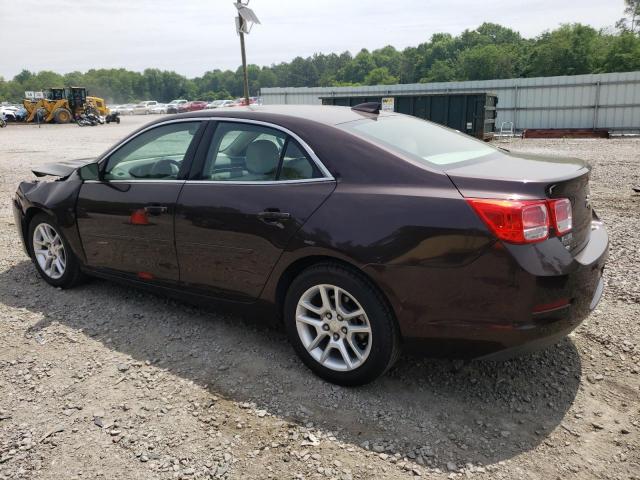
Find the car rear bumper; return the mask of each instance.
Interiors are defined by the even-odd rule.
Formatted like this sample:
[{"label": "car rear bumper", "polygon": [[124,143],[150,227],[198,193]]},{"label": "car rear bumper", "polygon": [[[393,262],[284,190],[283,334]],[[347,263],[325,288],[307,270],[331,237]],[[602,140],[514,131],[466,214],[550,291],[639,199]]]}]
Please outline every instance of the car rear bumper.
[{"label": "car rear bumper", "polygon": [[[533,249],[515,248],[498,243],[470,264],[455,268],[428,269],[415,266],[383,268],[377,271],[375,280],[387,291],[396,312],[403,337],[414,345],[421,340],[434,340],[463,357],[481,357],[491,354],[494,358],[505,357],[540,348],[556,342],[577,327],[597,305],[602,295],[604,282],[602,276],[608,253],[609,238],[602,223],[594,220],[588,244],[577,254],[568,253],[559,240]],[[384,285],[402,285],[402,290],[387,290]]]}]

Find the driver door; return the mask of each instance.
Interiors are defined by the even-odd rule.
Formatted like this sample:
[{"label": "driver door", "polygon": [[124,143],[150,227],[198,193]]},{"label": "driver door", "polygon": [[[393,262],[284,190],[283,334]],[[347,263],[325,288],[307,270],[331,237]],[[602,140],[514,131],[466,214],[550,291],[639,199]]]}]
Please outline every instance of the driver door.
[{"label": "driver door", "polygon": [[100,180],[86,180],[80,190],[77,206],[78,226],[88,266],[98,269],[116,272],[140,279],[175,282],[179,280],[179,273],[174,240],[174,216],[177,200],[205,122],[195,121],[181,121],[157,126],[143,131],[120,146],[101,162]]}]

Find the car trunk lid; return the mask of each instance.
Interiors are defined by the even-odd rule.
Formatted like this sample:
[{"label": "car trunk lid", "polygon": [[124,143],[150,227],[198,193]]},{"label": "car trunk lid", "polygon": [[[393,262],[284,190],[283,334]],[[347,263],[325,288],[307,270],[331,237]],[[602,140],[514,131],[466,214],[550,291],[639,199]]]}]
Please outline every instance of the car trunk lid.
[{"label": "car trunk lid", "polygon": [[520,154],[509,154],[498,151],[494,154],[477,159],[447,166],[444,170],[456,187],[464,197],[471,198],[520,199],[541,199],[568,198],[572,204],[573,229],[562,237],[563,243],[569,251],[578,251],[588,243],[591,226],[592,212],[589,195],[589,180],[590,168],[585,162],[575,159],[562,159]]}]

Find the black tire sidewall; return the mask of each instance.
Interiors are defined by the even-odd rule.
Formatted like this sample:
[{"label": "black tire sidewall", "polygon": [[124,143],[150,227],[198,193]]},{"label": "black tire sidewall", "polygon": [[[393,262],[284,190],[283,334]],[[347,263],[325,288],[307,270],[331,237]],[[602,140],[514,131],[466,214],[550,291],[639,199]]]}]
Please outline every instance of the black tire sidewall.
[{"label": "black tire sidewall", "polygon": [[[327,265],[308,268],[294,280],[287,293],[284,308],[284,320],[288,336],[296,352],[308,368],[325,380],[345,386],[355,386],[369,383],[386,372],[395,359],[398,337],[397,329],[393,315],[386,304],[367,279],[351,271],[338,266]],[[298,300],[309,288],[320,284],[332,284],[344,289],[358,301],[367,314],[372,330],[372,344],[370,353],[364,364],[354,370],[346,372],[334,371],[318,363],[307,351],[298,335],[295,318]]]},{"label": "black tire sidewall", "polygon": [[[63,288],[68,288],[75,284],[79,275],[79,263],[70,247],[66,238],[57,223],[49,216],[45,214],[37,214],[31,219],[28,230],[28,235],[27,240],[31,257],[36,268],[41,277],[48,283],[53,286]],[[49,224],[58,234],[61,238],[65,250],[66,258],[66,265],[64,274],[59,279],[54,279],[48,276],[41,268],[35,256],[33,244],[33,235],[36,227],[43,223]]]}]

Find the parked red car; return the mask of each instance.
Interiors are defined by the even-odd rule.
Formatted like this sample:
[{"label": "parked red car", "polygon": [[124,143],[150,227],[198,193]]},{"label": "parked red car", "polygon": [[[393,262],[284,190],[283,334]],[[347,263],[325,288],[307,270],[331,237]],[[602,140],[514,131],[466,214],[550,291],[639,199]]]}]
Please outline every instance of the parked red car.
[{"label": "parked red car", "polygon": [[206,108],[209,102],[203,101],[194,101],[187,103],[184,108],[179,111],[181,112],[190,112],[207,109]]}]

